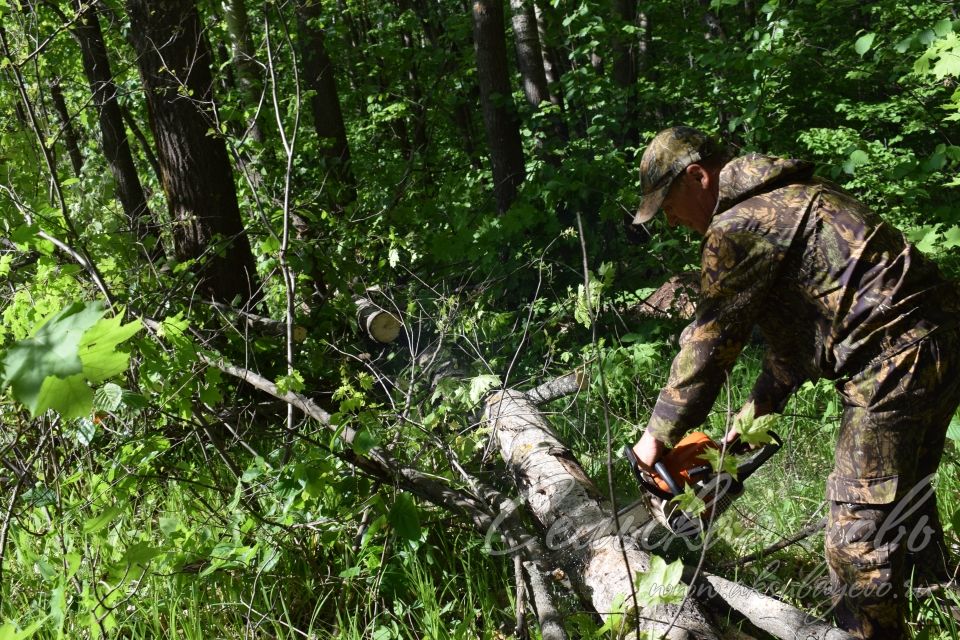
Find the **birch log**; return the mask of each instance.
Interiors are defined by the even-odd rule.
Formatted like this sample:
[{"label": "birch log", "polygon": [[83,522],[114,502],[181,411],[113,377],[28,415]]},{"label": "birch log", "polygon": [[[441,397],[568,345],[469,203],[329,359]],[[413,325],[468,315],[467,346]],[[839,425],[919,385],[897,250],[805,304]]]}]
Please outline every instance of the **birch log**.
[{"label": "birch log", "polygon": [[368,298],[358,296],[354,298],[357,309],[357,321],[363,331],[373,340],[382,344],[389,344],[397,339],[401,331],[402,324],[395,315],[381,307]]},{"label": "birch log", "polygon": [[[748,588],[742,585],[708,573],[702,573],[695,581],[695,591],[705,597],[718,596],[724,605],[733,609],[745,617],[757,628],[781,640],[852,640],[853,636],[837,628],[786,603]],[[686,575],[687,580],[693,576]]]},{"label": "birch log", "polygon": [[[507,390],[496,394],[487,401],[485,416],[492,428],[492,434],[531,514],[546,532],[546,544],[560,560],[575,589],[604,617],[615,610],[617,601],[625,603],[629,614],[623,619],[629,624],[639,617],[641,630],[672,639],[689,638],[719,638],[705,615],[694,601],[688,601],[678,613],[674,605],[636,612],[632,604],[633,579],[637,572],[649,569],[649,555],[640,550],[630,535],[616,536],[610,508],[569,451],[555,435],[528,396],[520,392]],[[677,621],[671,627],[670,622],[675,616]]]}]

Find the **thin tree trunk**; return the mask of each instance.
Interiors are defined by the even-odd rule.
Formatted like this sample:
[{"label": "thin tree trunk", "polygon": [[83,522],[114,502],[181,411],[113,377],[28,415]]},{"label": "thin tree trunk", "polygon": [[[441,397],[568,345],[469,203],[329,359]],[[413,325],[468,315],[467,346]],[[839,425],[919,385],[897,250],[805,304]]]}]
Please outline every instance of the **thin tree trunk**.
[{"label": "thin tree trunk", "polygon": [[64,144],[68,153],[75,176],[80,177],[83,164],[83,159],[79,148],[78,137],[67,108],[58,77],[48,81],[54,108],[61,123]]},{"label": "thin tree trunk", "polygon": [[[545,70],[543,53],[540,42],[540,33],[533,0],[510,0],[517,57],[525,95],[529,104],[535,108],[539,108],[543,102],[552,101]],[[556,140],[567,140],[569,136],[566,126],[559,114],[550,113],[548,129]],[[547,160],[559,164],[559,158],[554,155],[549,155]],[[538,138],[538,151],[544,151],[540,147]]]},{"label": "thin tree trunk", "polygon": [[619,138],[620,146],[631,146],[636,147],[639,143],[639,136],[637,104],[638,56],[638,39],[635,35],[624,30],[625,27],[635,27],[637,20],[637,0],[616,0],[615,7],[618,27],[614,42],[613,78],[616,85],[620,88],[624,106],[624,127]]},{"label": "thin tree trunk", "polygon": [[426,131],[426,109],[424,103],[424,98],[418,74],[414,39],[409,32],[403,32],[402,37],[403,47],[408,58],[407,80],[412,105],[413,143],[415,153],[424,154],[428,143]]},{"label": "thin tree trunk", "polygon": [[92,92],[93,104],[97,114],[103,152],[116,185],[117,196],[138,241],[143,242],[150,236],[159,244],[159,221],[153,218],[147,204],[147,200],[137,172],[124,126],[122,114],[117,99],[117,88],[114,83],[108,55],[98,17],[93,10],[84,11],[74,30],[74,35],[79,43],[84,71]]},{"label": "thin tree trunk", "polygon": [[[226,24],[231,40],[231,52],[237,75],[239,88],[245,100],[245,106],[255,110],[260,102],[263,90],[262,76],[256,61],[250,30],[245,0],[223,0],[222,7]],[[252,118],[246,125],[252,139],[262,143],[264,139],[264,125],[269,119],[262,118]]]},{"label": "thin tree trunk", "polygon": [[128,108],[121,106],[121,112],[124,122],[131,131],[139,144],[158,181],[162,181],[162,174],[158,160],[149,141],[137,122],[133,115]]},{"label": "thin tree trunk", "polygon": [[502,213],[506,212],[516,197],[519,186],[525,178],[524,160],[517,118],[511,96],[507,61],[502,0],[475,0],[473,7],[474,37],[482,109],[490,154],[494,184],[494,192],[498,210]]},{"label": "thin tree trunk", "polygon": [[518,64],[523,84],[523,90],[529,104],[536,108],[544,101],[549,100],[549,93],[542,54],[540,46],[538,28],[532,0],[510,0],[514,37]]},{"label": "thin tree trunk", "polygon": [[237,297],[245,301],[257,296],[259,290],[253,257],[240,214],[231,165],[223,138],[209,132],[214,128],[210,58],[196,6],[191,0],[168,0],[158,3],[147,0],[126,0],[131,22],[131,35],[143,84],[173,229],[174,249],[179,261],[198,260],[200,288],[216,300],[229,301]]},{"label": "thin tree trunk", "polygon": [[324,32],[310,23],[322,12],[319,0],[299,0],[297,4],[297,15],[301,58],[303,62],[303,72],[306,84],[314,93],[310,101],[315,130],[320,142],[320,152],[340,191],[333,198],[335,204],[342,206],[356,199],[356,184],[351,165],[351,157],[341,108],[338,95],[333,63],[326,49]]}]

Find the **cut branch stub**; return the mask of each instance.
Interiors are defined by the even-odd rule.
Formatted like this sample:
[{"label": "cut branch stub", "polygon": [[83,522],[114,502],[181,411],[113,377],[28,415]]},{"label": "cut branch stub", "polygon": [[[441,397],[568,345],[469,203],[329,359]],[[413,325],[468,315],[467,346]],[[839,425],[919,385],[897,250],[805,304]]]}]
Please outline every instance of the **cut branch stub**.
[{"label": "cut branch stub", "polygon": [[368,337],[382,344],[388,344],[398,339],[402,326],[400,320],[392,313],[384,309],[366,297],[355,297],[354,301],[357,306],[357,320],[360,327]]}]

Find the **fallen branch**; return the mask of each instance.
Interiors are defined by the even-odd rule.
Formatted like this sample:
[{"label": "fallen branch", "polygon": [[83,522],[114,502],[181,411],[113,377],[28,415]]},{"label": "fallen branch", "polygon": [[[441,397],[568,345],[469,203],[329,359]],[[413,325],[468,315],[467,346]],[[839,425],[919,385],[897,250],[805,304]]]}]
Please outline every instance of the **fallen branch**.
[{"label": "fallen branch", "polygon": [[531,595],[541,631],[542,640],[567,640],[567,635],[563,626],[561,617],[553,604],[549,589],[543,578],[543,574],[535,562],[526,560],[523,564],[530,586]]},{"label": "fallen branch", "polygon": [[571,395],[580,392],[586,387],[587,379],[585,373],[581,370],[576,371],[550,380],[532,389],[525,392],[532,402],[536,404],[543,404],[567,395]]},{"label": "fallen branch", "polygon": [[809,524],[798,532],[771,545],[760,551],[720,565],[724,569],[730,569],[736,567],[742,567],[777,551],[781,550],[798,542],[824,529],[828,519],[824,517],[814,522]]},{"label": "fallen branch", "polygon": [[692,587],[698,600],[714,600],[718,597],[722,603],[744,616],[756,627],[782,640],[849,640],[853,637],[831,625],[792,606],[775,598],[765,595],[738,583],[704,572],[694,579],[693,571],[685,572],[684,580],[693,581]]}]

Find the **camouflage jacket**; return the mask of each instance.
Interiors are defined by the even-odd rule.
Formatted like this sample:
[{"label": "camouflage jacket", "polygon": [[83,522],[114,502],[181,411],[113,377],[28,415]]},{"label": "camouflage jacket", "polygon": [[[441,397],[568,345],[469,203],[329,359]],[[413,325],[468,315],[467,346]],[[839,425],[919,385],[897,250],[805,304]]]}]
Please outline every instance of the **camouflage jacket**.
[{"label": "camouflage jacket", "polygon": [[701,246],[701,298],[694,321],[682,332],[680,352],[673,361],[668,383],[659,396],[647,428],[660,440],[673,444],[688,431],[702,424],[754,326],[758,327],[767,345],[763,366],[750,397],[760,407],[779,412],[789,396],[804,380],[848,378],[872,363],[898,352],[936,329],[956,325],[960,304],[955,286],[940,275],[935,265],[904,240],[902,234],[834,185],[814,177],[812,164],[803,161],[772,158],[753,154],[730,161],[721,172],[718,204]]}]

